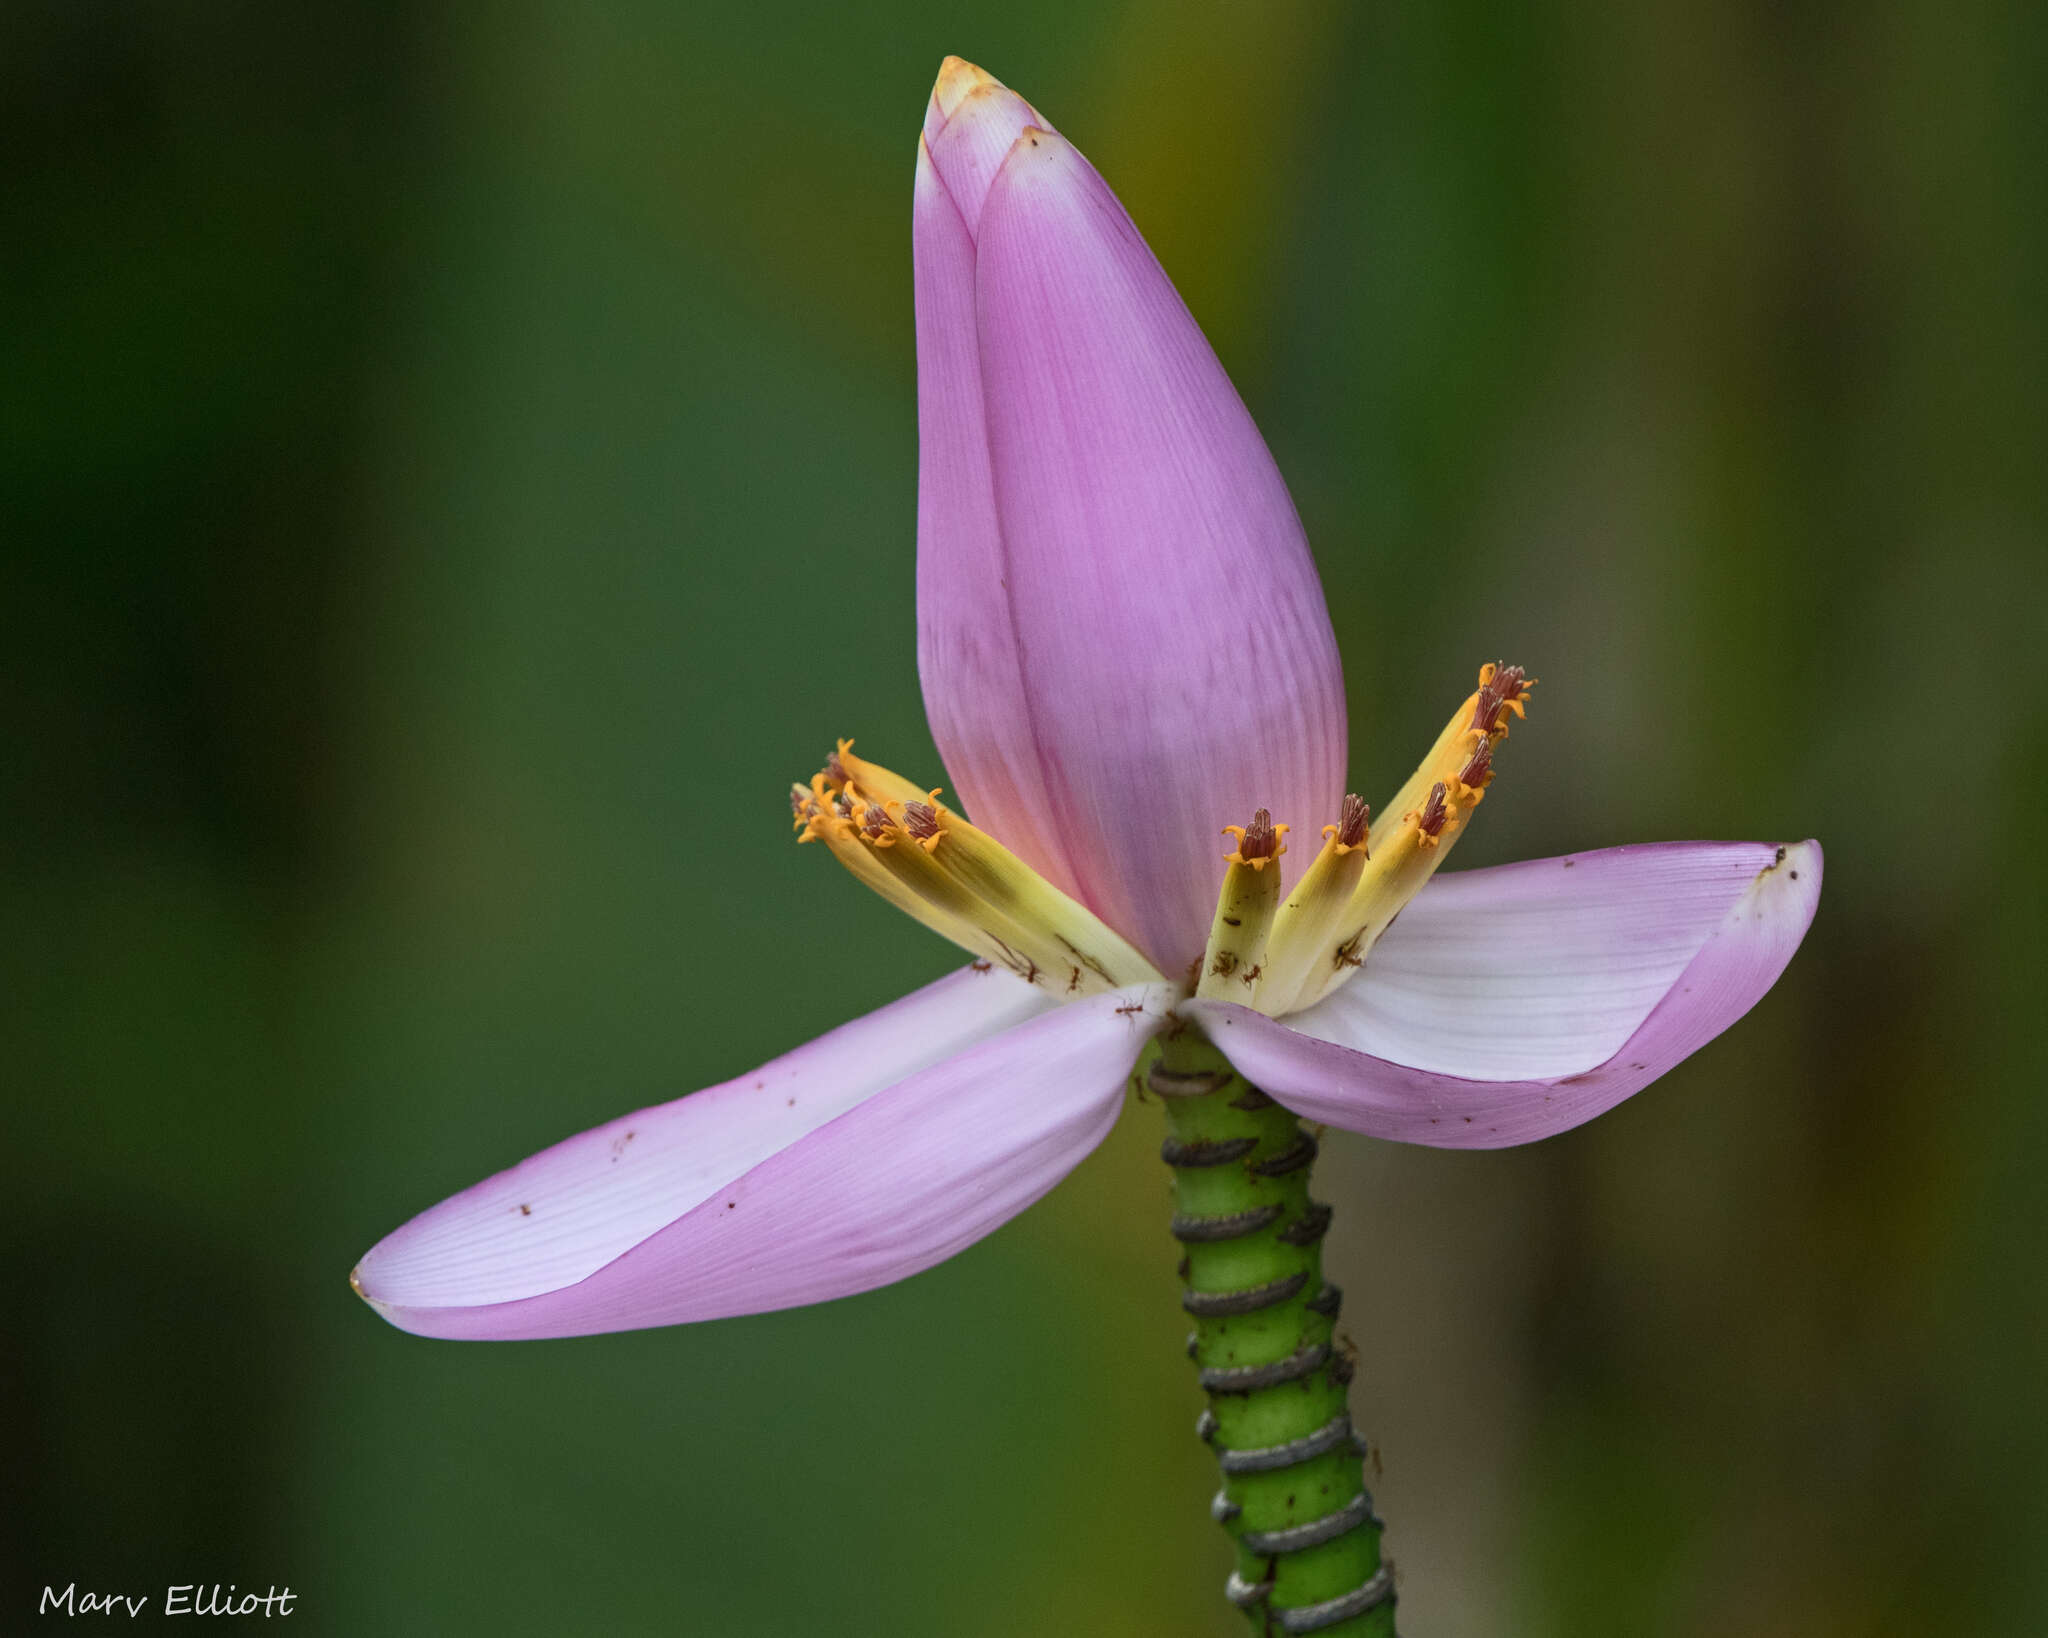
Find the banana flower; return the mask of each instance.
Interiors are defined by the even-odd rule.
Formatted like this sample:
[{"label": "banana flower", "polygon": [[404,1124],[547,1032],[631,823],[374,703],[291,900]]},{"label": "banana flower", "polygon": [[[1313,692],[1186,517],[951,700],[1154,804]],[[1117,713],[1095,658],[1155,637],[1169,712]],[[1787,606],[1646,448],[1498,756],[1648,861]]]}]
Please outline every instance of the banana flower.
[{"label": "banana flower", "polygon": [[1731,1025],[1773,985],[1813,917],[1823,871],[1815,842],[1639,845],[1436,876],[1481,805],[1531,686],[1517,666],[1486,664],[1407,784],[1375,816],[1347,789],[1343,673],[1315,565],[1280,472],[1202,333],[1114,195],[1081,154],[1018,94],[953,58],[933,89],[916,155],[913,232],[920,450],[917,551],[918,651],[924,697],[953,797],[840,747],[790,796],[797,838],[973,956],[959,971],[745,1074],[570,1138],[430,1208],[376,1244],[352,1275],[359,1293],[394,1326],[445,1338],[541,1338],[706,1320],[844,1296],[915,1274],[973,1243],[1044,1195],[1103,1139],[1123,1106],[1135,1063],[1154,1038],[1204,1034],[1244,1078],[1302,1118],[1379,1137],[1450,1148],[1524,1144],[1576,1126],[1631,1095]]}]

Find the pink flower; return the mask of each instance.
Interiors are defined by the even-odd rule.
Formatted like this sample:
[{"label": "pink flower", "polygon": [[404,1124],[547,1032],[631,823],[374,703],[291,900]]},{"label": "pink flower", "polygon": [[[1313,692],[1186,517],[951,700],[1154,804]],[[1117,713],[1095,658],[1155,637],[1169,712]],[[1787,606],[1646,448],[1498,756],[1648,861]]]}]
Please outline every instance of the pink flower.
[{"label": "pink flower", "polygon": [[933,91],[917,159],[913,220],[920,397],[919,652],[927,709],[961,806],[841,749],[791,798],[797,826],[871,886],[977,956],[972,965],[743,1076],[573,1137],[433,1207],[379,1242],[355,1271],[357,1289],[395,1325],[431,1336],[509,1338],[602,1332],[759,1311],[851,1294],[921,1271],[987,1234],[1047,1192],[1108,1133],[1140,1049],[1161,1028],[1199,1026],[1249,1079],[1304,1117],[1380,1137],[1455,1148],[1525,1143],[1576,1126],[1635,1092],[1733,1023],[1774,983],[1811,923],[1822,878],[1818,844],[1692,843],[1621,848],[1431,878],[1479,806],[1530,684],[1517,667],[1487,665],[1413,778],[1375,820],[1343,787],[1347,751],[1341,668],[1314,564],[1284,484],[1251,419],[1177,294],[1106,184],[1031,106],[977,68],[949,58]]}]

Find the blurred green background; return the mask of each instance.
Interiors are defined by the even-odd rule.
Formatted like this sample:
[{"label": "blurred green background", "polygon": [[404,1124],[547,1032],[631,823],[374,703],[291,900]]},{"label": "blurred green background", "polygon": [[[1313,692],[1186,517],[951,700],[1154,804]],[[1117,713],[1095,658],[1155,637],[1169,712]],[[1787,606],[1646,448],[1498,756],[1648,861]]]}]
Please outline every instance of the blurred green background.
[{"label": "blurred green background", "polygon": [[1420,1638],[2039,1633],[2048,1629],[2048,1068],[2042,1043],[2044,718],[2038,624],[2048,586],[2043,11],[2020,4],[1258,6],[1167,0],[1081,7],[17,3],[0,12],[4,693],[5,1286],[6,1614],[26,1621],[43,1584],[290,1583],[317,1633],[1234,1634],[1174,1279],[1155,1111],[1140,1108],[1057,1195],[967,1256],[900,1287],[820,1309],[612,1338],[501,1347],[427,1343],[385,1328],[343,1283],[354,1257],[412,1211],[574,1129],[745,1069],[958,959],[788,837],[782,792],[841,734],[936,781],[913,665],[914,384],[907,226],[914,133],[939,56],[957,50],[1020,87],[1097,161],[1161,254],[1265,428],[1315,542],[1349,669],[1357,787],[1383,800],[1487,657],[1524,661],[1545,684],[1459,865],[1660,837],[1822,837],[1830,869],[1819,921],[1786,979],[1742,1026],[1611,1117],[1531,1150],[1449,1155],[1332,1136],[1322,1172],[1407,1630]]}]

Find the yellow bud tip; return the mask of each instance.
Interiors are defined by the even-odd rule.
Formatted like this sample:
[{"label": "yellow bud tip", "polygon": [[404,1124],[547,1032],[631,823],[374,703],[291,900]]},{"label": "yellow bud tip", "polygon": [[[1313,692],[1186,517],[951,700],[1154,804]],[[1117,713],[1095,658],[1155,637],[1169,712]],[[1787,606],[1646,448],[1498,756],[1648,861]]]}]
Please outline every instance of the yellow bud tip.
[{"label": "yellow bud tip", "polygon": [[975,91],[985,86],[1000,86],[1001,82],[981,68],[955,55],[948,55],[943,61],[934,84],[932,98],[943,117],[950,119],[964,100]]}]

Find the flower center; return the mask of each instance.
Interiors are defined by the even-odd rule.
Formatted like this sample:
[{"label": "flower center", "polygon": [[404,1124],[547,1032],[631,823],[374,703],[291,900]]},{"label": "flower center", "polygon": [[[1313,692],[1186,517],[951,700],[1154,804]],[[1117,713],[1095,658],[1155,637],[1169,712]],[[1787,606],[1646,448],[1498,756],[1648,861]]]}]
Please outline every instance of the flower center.
[{"label": "flower center", "polygon": [[1262,809],[1250,826],[1230,828],[1241,840],[1231,855],[1207,954],[1198,981],[1198,994],[1243,1002],[1276,1017],[1311,1006],[1347,980],[1364,962],[1371,947],[1444,859],[1494,776],[1493,760],[1498,744],[1507,737],[1507,717],[1524,718],[1530,683],[1521,667],[1490,664],[1480,669],[1477,690],[1458,708],[1423,762],[1375,826],[1368,807],[1356,794],[1344,797],[1335,823],[1322,826],[1323,848],[1283,902],[1269,903],[1249,878],[1278,854],[1277,827]]},{"label": "flower center", "polygon": [[[1344,796],[1334,823],[1322,825],[1323,848],[1290,892],[1282,894],[1279,868],[1290,827],[1264,808],[1221,833],[1233,839],[1205,954],[1185,979],[1197,995],[1239,1001],[1276,1017],[1315,1005],[1362,967],[1372,946],[1443,861],[1492,781],[1497,747],[1508,735],[1508,718],[1524,719],[1532,681],[1519,666],[1488,664],[1426,758],[1374,824],[1370,807],[1355,794]],[[1057,994],[1079,996],[1162,978],[1129,942],[926,789],[854,754],[844,739],[809,783],[789,789],[798,841],[818,841],[876,893],[977,957]]]}]

